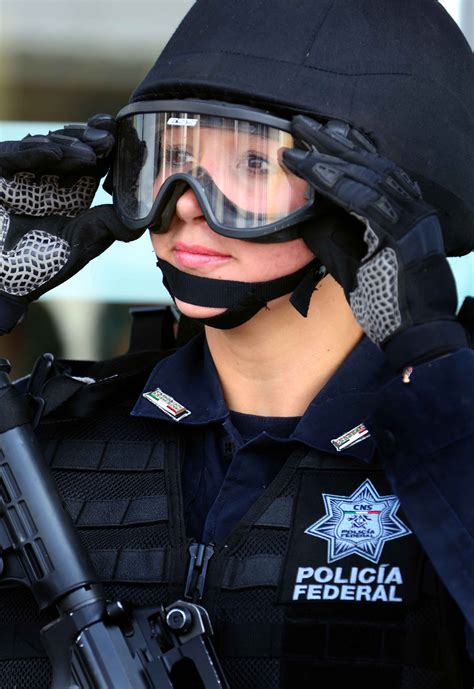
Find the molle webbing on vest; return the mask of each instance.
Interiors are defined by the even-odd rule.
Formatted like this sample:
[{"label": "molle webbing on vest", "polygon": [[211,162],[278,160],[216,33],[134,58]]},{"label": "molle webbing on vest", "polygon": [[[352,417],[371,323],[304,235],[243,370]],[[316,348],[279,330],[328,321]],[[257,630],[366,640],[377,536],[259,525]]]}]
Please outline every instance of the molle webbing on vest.
[{"label": "molle webbing on vest", "polygon": [[164,467],[178,465],[178,453],[176,439],[166,436],[166,427],[149,419],[118,415],[115,409],[92,419],[77,419],[70,422],[67,431],[63,421],[56,426],[61,438],[55,438],[54,424],[49,424],[46,452],[55,479],[90,555],[100,579],[106,582],[133,582],[155,586],[169,582],[171,577],[169,551],[172,545],[169,529],[169,480]]},{"label": "molle webbing on vest", "polygon": [[276,586],[279,580],[282,568],[283,557],[277,555],[259,554],[242,559],[237,557],[229,558],[222,582],[222,588],[231,590],[240,589],[252,588],[260,586]]},{"label": "molle webbing on vest", "polygon": [[73,499],[65,501],[67,509],[77,527],[81,528],[106,526],[131,526],[168,520],[168,506],[166,496],[146,496],[128,499],[94,500],[81,500]]}]

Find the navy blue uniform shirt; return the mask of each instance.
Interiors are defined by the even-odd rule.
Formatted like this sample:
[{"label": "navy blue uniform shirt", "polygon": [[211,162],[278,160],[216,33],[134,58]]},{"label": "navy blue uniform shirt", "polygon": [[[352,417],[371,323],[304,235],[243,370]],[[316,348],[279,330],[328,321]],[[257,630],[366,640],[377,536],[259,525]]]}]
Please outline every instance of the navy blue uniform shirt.
[{"label": "navy blue uniform shirt", "polygon": [[299,444],[338,454],[331,441],[363,423],[370,432],[358,443],[342,451],[362,462],[371,462],[377,448],[387,475],[417,536],[445,584],[473,629],[474,618],[474,351],[463,349],[431,362],[415,367],[408,385],[390,369],[382,352],[366,338],[362,339],[311,403],[301,419],[269,419],[228,412],[216,370],[203,336],[197,336],[184,347],[159,362],[149,377],[144,392],[160,389],[188,410],[189,414],[176,421],[143,396],[137,402],[131,414],[182,425],[184,434],[198,431],[201,441],[187,444],[184,460],[183,489],[189,535],[205,542],[222,542],[274,477],[295,445]]},{"label": "navy blue uniform shirt", "polygon": [[[302,418],[270,418],[237,413],[227,409],[216,370],[204,337],[198,336],[171,356],[159,362],[147,382],[146,392],[159,388],[189,410],[190,414],[178,421],[182,427],[198,427],[201,431],[199,443],[193,435],[186,445],[182,481],[188,535],[204,543],[224,541],[231,530],[274,478],[290,453],[298,444],[338,454],[331,441],[358,425],[372,409],[378,388],[393,375],[386,369],[384,356],[367,338],[363,340],[310,405]],[[136,404],[131,414],[155,418],[171,423],[177,423],[143,396]],[[364,462],[370,462],[374,451],[374,443],[368,438],[346,452]]]}]

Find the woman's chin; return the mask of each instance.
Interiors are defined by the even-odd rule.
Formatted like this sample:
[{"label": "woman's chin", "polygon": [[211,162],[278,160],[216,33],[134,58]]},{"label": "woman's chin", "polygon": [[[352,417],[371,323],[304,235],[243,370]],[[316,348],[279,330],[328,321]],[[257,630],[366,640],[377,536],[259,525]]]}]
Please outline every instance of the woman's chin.
[{"label": "woman's chin", "polygon": [[224,313],[227,309],[223,308],[217,308],[201,306],[194,305],[180,300],[181,299],[175,299],[175,303],[180,312],[184,315],[191,318],[210,318]]}]

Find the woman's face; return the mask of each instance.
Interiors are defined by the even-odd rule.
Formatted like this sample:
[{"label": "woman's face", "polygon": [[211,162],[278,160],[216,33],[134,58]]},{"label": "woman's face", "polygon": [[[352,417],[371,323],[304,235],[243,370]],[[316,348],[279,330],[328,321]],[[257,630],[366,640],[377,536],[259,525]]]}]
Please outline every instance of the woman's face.
[{"label": "woman's face", "polygon": [[[150,234],[156,255],[183,272],[200,277],[248,282],[258,282],[270,280],[293,273],[313,260],[314,256],[302,238],[280,243],[258,243],[224,237],[213,231],[208,225],[193,191],[189,188],[177,201],[175,214],[167,232],[163,234]],[[198,306],[176,299],[176,305],[184,315],[197,318],[207,318],[223,313],[226,309]]]}]

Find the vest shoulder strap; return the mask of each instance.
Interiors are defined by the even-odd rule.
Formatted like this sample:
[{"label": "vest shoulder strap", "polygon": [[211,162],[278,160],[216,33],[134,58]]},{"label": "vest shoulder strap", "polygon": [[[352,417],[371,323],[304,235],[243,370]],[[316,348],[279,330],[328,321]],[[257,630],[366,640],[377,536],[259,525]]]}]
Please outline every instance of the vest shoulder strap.
[{"label": "vest shoulder strap", "polygon": [[92,415],[105,404],[118,404],[128,401],[133,402],[139,395],[156,363],[174,350],[162,351],[150,350],[130,353],[111,359],[97,362],[76,360],[55,360],[51,354],[43,354],[37,361],[31,375],[20,382],[19,387],[23,388],[37,404],[38,419],[47,416],[57,418],[86,417]]},{"label": "vest shoulder strap", "polygon": [[[17,381],[17,388],[27,393],[36,405],[36,413],[33,423],[37,424],[40,418],[47,416],[86,417],[91,415],[105,403],[111,402],[115,404],[129,400],[134,401],[141,391],[155,364],[162,358],[173,352],[177,344],[183,344],[195,334],[195,330],[184,327],[188,323],[187,319],[177,327],[176,317],[169,305],[156,307],[137,307],[130,310],[132,320],[129,351],[124,355],[103,361],[57,360],[50,354],[43,354],[37,361],[31,375]],[[148,349],[149,342],[154,344],[154,349]]]}]

